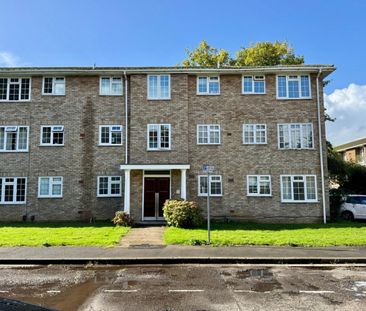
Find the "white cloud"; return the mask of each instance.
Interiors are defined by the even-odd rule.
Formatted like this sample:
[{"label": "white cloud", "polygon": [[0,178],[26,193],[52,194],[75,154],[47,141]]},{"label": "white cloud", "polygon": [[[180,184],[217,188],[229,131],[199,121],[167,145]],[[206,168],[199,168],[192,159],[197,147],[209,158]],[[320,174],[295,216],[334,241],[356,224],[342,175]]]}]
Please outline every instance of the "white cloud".
[{"label": "white cloud", "polygon": [[325,106],[331,117],[336,118],[336,122],[327,122],[327,138],[333,145],[337,145],[366,136],[366,85],[362,85],[350,84],[347,88],[341,89],[337,89],[329,95],[324,95]]},{"label": "white cloud", "polygon": [[22,65],[20,63],[20,62],[19,58],[12,54],[12,53],[4,51],[0,51],[0,67],[14,67]]}]

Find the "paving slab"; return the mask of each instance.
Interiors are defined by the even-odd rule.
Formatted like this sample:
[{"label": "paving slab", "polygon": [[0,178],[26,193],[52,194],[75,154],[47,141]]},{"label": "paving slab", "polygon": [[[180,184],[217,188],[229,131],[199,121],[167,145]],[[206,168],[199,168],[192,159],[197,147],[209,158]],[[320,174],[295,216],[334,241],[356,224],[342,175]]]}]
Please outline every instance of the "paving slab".
[{"label": "paving slab", "polygon": [[160,226],[150,226],[152,227],[147,227],[133,228],[121,239],[120,246],[125,247],[148,246],[163,246],[164,244],[163,240],[163,236],[165,228],[164,226],[158,227]]}]

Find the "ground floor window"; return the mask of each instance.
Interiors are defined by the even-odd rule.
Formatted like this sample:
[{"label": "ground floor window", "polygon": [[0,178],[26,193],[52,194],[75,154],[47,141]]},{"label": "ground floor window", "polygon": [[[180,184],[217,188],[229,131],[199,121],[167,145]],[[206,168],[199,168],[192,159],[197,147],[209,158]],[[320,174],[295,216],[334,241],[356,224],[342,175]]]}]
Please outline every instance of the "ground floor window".
[{"label": "ground floor window", "polygon": [[282,202],[317,202],[316,179],[316,175],[281,175],[281,198]]},{"label": "ground floor window", "polygon": [[271,196],[271,177],[268,175],[248,175],[247,178],[247,195],[250,196]]},{"label": "ground floor window", "polygon": [[120,197],[122,193],[122,177],[120,176],[99,176],[97,180],[97,196],[100,197]]},{"label": "ground floor window", "polygon": [[55,176],[57,177],[39,177],[38,193],[38,197],[41,198],[61,198],[63,194],[63,177],[59,176]]},{"label": "ground floor window", "polygon": [[2,177],[4,178],[0,178],[0,204],[18,204],[25,203],[26,201],[26,178],[24,177]]},{"label": "ground floor window", "polygon": [[199,184],[198,193],[199,196],[207,196],[208,192],[208,188],[209,190],[210,196],[222,196],[222,179],[220,175],[213,175],[209,176],[209,178],[210,182],[208,184],[208,176],[202,175],[203,176],[198,176],[198,180]]}]

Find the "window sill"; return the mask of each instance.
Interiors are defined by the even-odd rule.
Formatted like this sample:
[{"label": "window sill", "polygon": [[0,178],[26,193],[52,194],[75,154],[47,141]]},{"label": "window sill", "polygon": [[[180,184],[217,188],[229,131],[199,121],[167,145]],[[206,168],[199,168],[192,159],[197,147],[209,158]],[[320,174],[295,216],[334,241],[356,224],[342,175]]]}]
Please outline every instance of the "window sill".
[{"label": "window sill", "polygon": [[283,151],[303,151],[307,150],[310,151],[314,151],[317,149],[313,148],[285,148],[287,149],[283,148],[278,148],[278,150]]},{"label": "window sill", "polygon": [[119,147],[123,146],[123,144],[98,144],[98,147]]},{"label": "window sill", "polygon": [[22,205],[26,204],[26,202],[1,202],[0,205]]},{"label": "window sill", "polygon": [[42,93],[42,96],[49,96],[62,97],[67,95],[65,94],[46,94]]},{"label": "window sill", "polygon": [[214,93],[216,94],[208,93],[196,93],[197,96],[219,96],[222,94],[220,93]]},{"label": "window sill", "polygon": [[315,200],[309,201],[282,201],[281,199],[281,203],[288,204],[288,203],[293,204],[301,204],[316,203],[321,203],[318,201],[313,201]]},{"label": "window sill", "polygon": [[207,143],[197,143],[198,146],[219,146],[222,144],[220,143],[214,143],[216,144],[212,143],[213,144]]},{"label": "window sill", "polygon": [[270,195],[266,195],[254,194],[247,194],[247,197],[254,197],[267,198],[265,197],[270,198],[272,197],[271,193]]},{"label": "window sill", "polygon": [[268,143],[266,142],[264,143],[244,143],[241,145],[268,145]]},{"label": "window sill", "polygon": [[148,149],[145,151],[152,152],[169,152],[173,150],[169,149]]},{"label": "window sill", "polygon": [[122,195],[97,195],[97,198],[118,198],[122,197]]},{"label": "window sill", "polygon": [[121,97],[125,94],[121,93],[123,94],[99,94],[99,96],[106,97],[110,96],[113,97]]},{"label": "window sill", "polygon": [[1,150],[0,153],[27,153],[30,151],[28,150]]},{"label": "window sill", "polygon": [[23,103],[27,102],[31,102],[31,99],[27,100],[0,100],[0,103],[10,103],[25,102]]},{"label": "window sill", "polygon": [[63,197],[61,196],[39,196],[36,198],[41,199],[63,199]]},{"label": "window sill", "polygon": [[64,144],[60,145],[62,144],[40,144],[39,147],[64,147]]},{"label": "window sill", "polygon": [[298,100],[310,100],[313,98],[311,97],[307,97],[291,98],[282,98],[276,97],[276,100],[282,101],[281,100],[285,101]]},{"label": "window sill", "polygon": [[241,95],[266,95],[266,93],[241,93]]},{"label": "window sill", "polygon": [[[198,197],[206,197],[207,199],[208,195],[204,194],[198,194]],[[210,198],[215,197],[223,197],[223,195],[210,195]]]},{"label": "window sill", "polygon": [[147,100],[152,101],[166,101],[171,100],[171,97],[167,98],[149,98],[148,96]]}]

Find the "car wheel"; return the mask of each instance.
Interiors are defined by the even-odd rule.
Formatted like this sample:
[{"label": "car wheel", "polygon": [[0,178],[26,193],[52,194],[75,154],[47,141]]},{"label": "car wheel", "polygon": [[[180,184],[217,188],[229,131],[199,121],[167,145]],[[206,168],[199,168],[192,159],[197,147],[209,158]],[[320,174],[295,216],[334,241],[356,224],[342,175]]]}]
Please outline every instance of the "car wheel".
[{"label": "car wheel", "polygon": [[343,215],[341,215],[344,220],[348,220],[350,221],[354,220],[354,216],[352,212],[348,211],[346,211],[341,214]]}]

